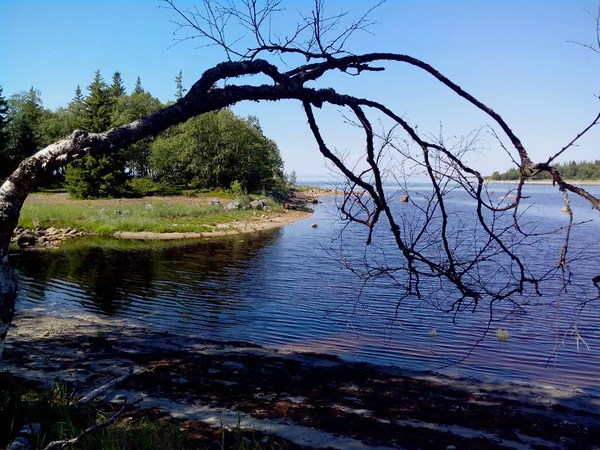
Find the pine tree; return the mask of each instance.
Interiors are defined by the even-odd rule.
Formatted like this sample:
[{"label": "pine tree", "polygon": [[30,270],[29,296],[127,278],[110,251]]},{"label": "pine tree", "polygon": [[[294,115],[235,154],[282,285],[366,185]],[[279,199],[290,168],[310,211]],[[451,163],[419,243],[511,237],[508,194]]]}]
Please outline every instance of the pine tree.
[{"label": "pine tree", "polygon": [[85,100],[85,111],[83,123],[85,130],[96,133],[105,131],[109,128],[111,119],[110,114],[110,103],[109,92],[106,84],[103,79],[99,70],[97,70],[94,75],[94,79],[88,87],[90,94]]},{"label": "pine tree", "polygon": [[71,131],[78,129],[83,128],[83,124],[85,120],[86,109],[85,98],[79,85],[77,85],[74,96],[68,106],[68,110],[70,117],[70,127]]},{"label": "pine tree", "polygon": [[41,141],[40,125],[43,112],[41,97],[41,93],[32,86],[29,91],[24,91],[11,97],[8,101],[8,111],[10,119],[10,123],[7,127],[7,142],[3,151],[3,158],[2,167],[0,167],[0,176],[7,176],[14,170],[23,159],[35,153],[40,145]]},{"label": "pine tree", "polygon": [[10,122],[8,115],[9,111],[8,104],[2,93],[3,90],[0,86],[0,179],[7,175],[10,165],[8,150],[8,126]]},{"label": "pine tree", "polygon": [[[124,168],[124,164],[122,152],[117,152],[97,157],[87,156],[78,161],[76,165],[71,165],[67,168],[65,176],[67,190],[76,198],[89,198],[112,197],[121,195],[124,191],[127,178]],[[104,81],[99,70],[97,70],[91,83],[88,87],[90,94],[84,101],[83,129],[96,133],[105,131],[111,126],[111,112],[112,106],[110,94],[111,90]],[[76,96],[73,103],[80,100],[80,89]]]},{"label": "pine tree", "polygon": [[121,75],[119,71],[115,71],[113,75],[113,81],[110,87],[110,96],[114,98],[118,98],[126,95],[126,91],[124,85]]},{"label": "pine tree", "polygon": [[177,100],[181,99],[186,91],[187,90],[183,88],[182,81],[182,70],[180,70],[178,76],[177,75],[175,79],[176,85],[176,90],[175,97]]},{"label": "pine tree", "polygon": [[0,154],[3,152],[7,144],[8,137],[7,134],[8,130],[7,129],[10,120],[8,116],[8,104],[2,93],[4,88],[0,87]]},{"label": "pine tree", "polygon": [[136,80],[135,88],[134,89],[133,94],[141,94],[145,92],[141,84],[141,80],[139,76],[138,76]]}]

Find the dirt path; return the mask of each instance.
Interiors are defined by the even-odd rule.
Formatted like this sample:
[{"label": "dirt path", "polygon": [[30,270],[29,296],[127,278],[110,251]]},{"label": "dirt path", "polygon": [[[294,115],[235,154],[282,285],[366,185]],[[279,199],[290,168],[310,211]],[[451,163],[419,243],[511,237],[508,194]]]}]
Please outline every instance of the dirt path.
[{"label": "dirt path", "polygon": [[104,322],[94,318],[52,318],[21,312],[9,334],[5,351],[6,368],[15,375],[48,384],[61,380],[80,392],[86,392],[133,367],[136,372],[120,388],[107,396],[106,401],[141,397],[143,408],[158,407],[178,419],[215,426],[237,424],[275,434],[289,440],[293,448],[337,448],[341,449],[390,448],[423,449],[435,448],[482,449],[510,448],[515,449],[592,449],[600,443],[600,398],[585,396],[582,392],[532,387],[507,383],[493,384],[412,373],[355,363],[345,363],[333,357],[312,354],[284,353],[242,342],[210,342],[195,336],[180,336],[154,332],[122,322]]}]

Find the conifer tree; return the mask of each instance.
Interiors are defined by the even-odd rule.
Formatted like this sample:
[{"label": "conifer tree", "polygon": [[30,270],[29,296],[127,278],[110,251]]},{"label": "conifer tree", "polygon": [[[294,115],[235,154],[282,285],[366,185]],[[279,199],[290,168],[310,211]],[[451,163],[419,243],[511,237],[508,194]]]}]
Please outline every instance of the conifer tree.
[{"label": "conifer tree", "polygon": [[112,84],[110,87],[110,96],[114,98],[118,98],[126,95],[126,92],[123,81],[121,77],[121,73],[119,71],[115,71],[113,75],[113,79]]},{"label": "conifer tree", "polygon": [[133,94],[141,94],[145,92],[141,84],[141,80],[139,76],[138,76],[136,80],[136,83],[134,89]]},{"label": "conifer tree", "polygon": [[8,104],[3,94],[3,89],[4,88],[0,87],[0,158],[6,146],[7,142],[7,127],[10,121],[8,115]]},{"label": "conifer tree", "polygon": [[68,106],[68,110],[70,117],[70,125],[71,131],[78,129],[83,128],[83,124],[86,110],[85,98],[79,85],[77,85],[74,96]]},{"label": "conifer tree", "polygon": [[[75,165],[70,165],[67,169],[65,178],[66,187],[70,194],[76,198],[97,198],[118,196],[123,192],[127,177],[124,170],[124,164],[121,152],[117,152],[97,158],[90,156],[83,158]],[[84,107],[84,112],[82,120],[83,128],[90,132],[98,133],[107,130],[111,124],[111,90],[104,81],[99,70],[96,70],[92,83],[87,87],[90,93],[83,103]],[[81,100],[80,89],[78,89],[72,103],[76,104]]]},{"label": "conifer tree", "polygon": [[181,99],[186,91],[187,90],[183,88],[182,81],[182,70],[180,70],[178,75],[177,75],[175,79],[176,85],[176,91],[175,96],[176,100],[177,100]]},{"label": "conifer tree", "polygon": [[110,102],[109,91],[106,84],[103,79],[99,70],[96,70],[92,83],[88,86],[89,94],[85,101],[85,113],[83,123],[85,130],[92,132],[102,132],[108,129],[111,121],[110,112]]}]

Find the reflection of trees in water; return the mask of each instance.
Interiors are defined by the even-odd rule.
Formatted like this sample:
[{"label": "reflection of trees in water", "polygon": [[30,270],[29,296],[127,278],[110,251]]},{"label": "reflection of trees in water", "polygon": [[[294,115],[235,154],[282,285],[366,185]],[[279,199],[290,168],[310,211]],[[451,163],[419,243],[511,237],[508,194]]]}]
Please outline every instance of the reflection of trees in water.
[{"label": "reflection of trees in water", "polygon": [[213,319],[217,319],[219,310],[230,309],[240,287],[247,279],[247,271],[252,268],[254,259],[264,247],[272,244],[280,235],[280,229],[248,235],[220,238],[208,241],[161,243],[140,243],[139,247],[123,249],[107,247],[106,242],[102,245],[90,244],[64,251],[60,257],[56,251],[40,252],[28,252],[13,256],[13,264],[20,277],[22,287],[34,301],[43,301],[50,284],[76,284],[81,294],[77,300],[83,306],[92,307],[108,315],[113,315],[138,304],[150,304],[157,299],[178,303],[189,316],[196,314],[196,307],[206,313],[215,313]]}]

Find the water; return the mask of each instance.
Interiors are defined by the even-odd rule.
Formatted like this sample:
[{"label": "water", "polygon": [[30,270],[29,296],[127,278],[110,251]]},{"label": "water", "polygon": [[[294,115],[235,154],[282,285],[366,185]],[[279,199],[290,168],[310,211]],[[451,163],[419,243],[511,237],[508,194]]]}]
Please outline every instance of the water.
[{"label": "water", "polygon": [[[542,306],[527,305],[525,315],[511,313],[505,321],[487,325],[486,309],[454,316],[434,310],[428,301],[405,300],[398,309],[399,290],[384,278],[368,283],[361,293],[362,281],[333,257],[340,248],[346,248],[346,257],[357,262],[364,258],[364,233],[353,229],[338,240],[341,225],[336,221],[334,197],[326,197],[312,217],[277,230],[227,238],[175,243],[142,243],[127,249],[90,239],[86,244],[55,252],[29,252],[13,256],[13,262],[20,279],[19,310],[36,309],[51,314],[96,314],[130,321],[163,330],[195,334],[206,338],[247,340],[278,348],[311,350],[337,354],[345,358],[416,369],[434,369],[449,373],[493,379],[498,378],[563,386],[576,385],[590,392],[600,393],[600,308],[591,300],[577,316],[584,293],[593,301],[598,292],[589,289],[589,280],[599,272],[600,215],[582,201],[572,200],[578,220],[589,221],[574,230],[571,249],[587,258],[577,265],[578,275],[572,280],[584,286],[557,297],[552,282],[544,297],[530,297]],[[547,229],[566,224],[566,215],[560,212],[560,198],[550,186],[530,186],[527,192],[531,206],[525,220]],[[552,235],[542,237],[541,248],[524,246],[518,250],[536,261],[533,268],[541,270],[556,262],[556,247],[562,242]],[[449,210],[463,219],[460,236],[467,236],[467,243],[456,250],[470,252],[469,217],[471,204],[465,194],[456,194],[448,203]],[[389,264],[396,258],[386,233],[379,233],[366,259],[382,258],[382,250]],[[424,287],[427,300],[436,299],[443,289],[435,283]],[[410,193],[417,203],[426,201],[418,196],[428,192],[418,185]],[[501,342],[495,334],[498,327],[509,330],[509,339]],[[408,205],[394,204],[398,214],[411,213]],[[505,185],[496,187],[495,196],[509,188]]]}]

